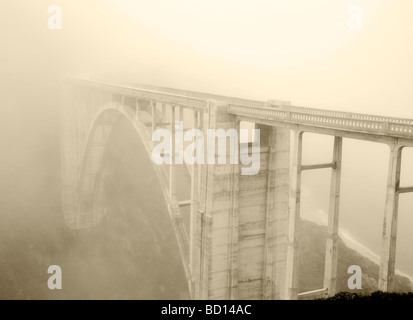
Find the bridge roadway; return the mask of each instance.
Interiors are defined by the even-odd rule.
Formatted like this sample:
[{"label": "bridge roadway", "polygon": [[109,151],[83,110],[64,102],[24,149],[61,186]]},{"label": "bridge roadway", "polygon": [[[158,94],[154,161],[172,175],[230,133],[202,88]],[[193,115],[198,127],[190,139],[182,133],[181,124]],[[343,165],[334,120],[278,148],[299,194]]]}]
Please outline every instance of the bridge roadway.
[{"label": "bridge roadway", "polygon": [[130,86],[106,83],[95,81],[81,80],[88,86],[103,89],[127,96],[138,96],[144,98],[157,100],[196,109],[204,109],[207,104],[207,100],[228,101],[228,113],[236,115],[242,118],[255,119],[255,122],[266,124],[272,123],[278,126],[285,126],[295,130],[300,126],[308,132],[319,131],[326,134],[337,133],[349,138],[383,142],[392,141],[391,138],[406,138],[405,144],[410,146],[413,135],[413,119],[400,118],[349,112],[345,112],[296,106],[285,100],[279,100],[257,101],[206,93],[138,84]]},{"label": "bridge roadway", "polygon": [[[244,176],[240,174],[241,164],[192,165],[186,168],[189,173],[189,199],[177,201],[176,176],[180,169],[175,165],[153,166],[163,187],[164,195],[175,230],[192,299],[301,299],[334,294],[336,289],[342,145],[342,138],[358,139],[387,144],[390,151],[379,280],[379,290],[392,291],[394,283],[398,204],[399,193],[413,192],[413,187],[400,186],[402,148],[413,146],[413,120],[408,119],[299,107],[282,100],[257,101],[197,92],[143,85],[130,86],[73,78],[64,82],[62,88],[62,164],[63,202],[67,224],[73,228],[90,227],[97,224],[105,211],[99,199],[101,181],[99,170],[107,137],[119,117],[126,117],[136,130],[150,157],[153,146],[151,135],[158,127],[169,127],[174,134],[174,120],[184,121],[184,128],[194,127],[204,131],[209,128],[240,129],[242,121],[254,123],[256,128],[261,130],[260,171],[256,176]],[[314,169],[331,168],[330,202],[323,288],[309,292],[298,292],[299,232],[301,172]],[[307,132],[334,136],[333,162],[329,163],[302,165],[302,135]]]}]

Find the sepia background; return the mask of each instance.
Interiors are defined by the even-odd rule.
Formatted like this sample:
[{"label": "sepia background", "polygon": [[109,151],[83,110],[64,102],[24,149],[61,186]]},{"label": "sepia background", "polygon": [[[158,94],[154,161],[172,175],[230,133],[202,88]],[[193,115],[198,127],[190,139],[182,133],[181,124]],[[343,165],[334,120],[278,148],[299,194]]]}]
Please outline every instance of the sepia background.
[{"label": "sepia background", "polygon": [[[140,83],[261,100],[274,99],[288,100],[297,105],[344,111],[413,118],[413,2],[409,0],[254,0],[197,1],[169,0],[91,0],[85,1],[39,0],[0,1],[0,299],[118,299],[172,299],[189,298],[173,234],[167,234],[164,244],[152,244],[150,232],[138,220],[149,211],[159,225],[166,223],[162,212],[146,204],[155,200],[139,194],[139,177],[130,173],[137,164],[133,149],[139,147],[131,132],[121,126],[112,134],[109,144],[111,152],[106,165],[111,174],[106,186],[112,221],[91,231],[69,231],[64,224],[60,200],[59,83],[65,75],[86,75],[129,84]],[[345,289],[347,275],[344,270],[351,264],[362,265],[370,271],[365,287],[373,291],[378,270],[376,264],[380,247],[387,174],[388,152],[386,145],[344,139],[343,174],[340,222],[343,244],[341,289]],[[305,276],[301,286],[311,290],[321,281],[324,249],[319,245],[328,207],[329,172],[304,173],[302,217],[310,222],[304,224],[307,241],[303,250],[307,255],[300,270]],[[401,195],[396,268],[406,276],[413,277],[412,231],[413,225],[413,197]],[[333,138],[306,134],[304,141],[304,163],[326,162],[331,155]],[[47,268],[53,264],[61,265],[63,272],[63,290],[49,291]],[[407,149],[403,153],[402,184],[413,185],[413,152]],[[48,29],[48,7],[54,4],[62,7],[62,30]],[[362,8],[362,28],[354,31],[348,27],[349,7],[354,4]],[[400,280],[400,290],[409,290],[410,282],[404,278]]]}]

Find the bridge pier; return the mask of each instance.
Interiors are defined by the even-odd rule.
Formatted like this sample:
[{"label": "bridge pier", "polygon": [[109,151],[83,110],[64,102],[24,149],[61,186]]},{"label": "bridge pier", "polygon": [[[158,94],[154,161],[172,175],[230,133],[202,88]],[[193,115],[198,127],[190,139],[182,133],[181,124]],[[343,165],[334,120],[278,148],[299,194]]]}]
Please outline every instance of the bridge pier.
[{"label": "bridge pier", "polygon": [[338,255],[338,241],[339,219],[340,197],[341,174],[342,152],[342,137],[334,137],[333,166],[331,176],[330,195],[327,234],[325,259],[324,282],[324,287],[328,292],[328,296],[333,296],[336,292],[337,269]]},{"label": "bridge pier", "polygon": [[[199,230],[198,225],[199,195],[200,175],[201,171],[200,169],[200,165],[194,162],[191,168],[191,203],[190,220],[189,243],[190,247],[189,260],[189,265],[191,277],[191,282],[190,286],[191,296],[195,297],[199,296],[199,292],[197,292],[196,287],[196,282],[199,276],[199,253],[200,243],[199,238],[197,235]],[[197,110],[193,110],[193,121],[195,129],[199,129],[198,121],[199,113]]]},{"label": "bridge pier", "polygon": [[382,245],[379,276],[378,289],[385,292],[394,290],[395,263],[396,257],[397,222],[398,218],[399,190],[400,183],[401,163],[402,147],[396,142],[390,146],[390,152],[386,198],[385,211],[383,224]]},{"label": "bridge pier", "polygon": [[[272,126],[262,126],[256,126],[260,130],[263,137],[261,146],[263,155],[267,157],[267,164],[263,166],[262,170],[267,170],[266,177],[266,184],[264,185],[265,197],[264,218],[265,224],[264,235],[264,248],[262,286],[262,298],[267,300],[284,299],[286,292],[285,284],[287,249],[288,221],[290,160],[290,130],[283,128]],[[268,151],[264,150],[267,146]]]},{"label": "bridge pier", "polygon": [[169,166],[169,193],[170,201],[176,201],[176,166],[175,162],[176,156],[176,152],[175,133],[176,135],[175,128],[175,107],[173,104],[171,107],[171,112],[170,131],[172,139],[172,144],[170,158],[171,163]]},{"label": "bridge pier", "polygon": [[140,99],[136,98],[135,103],[135,119],[134,119],[136,123],[140,122],[141,121],[140,116],[141,116],[140,113],[140,107],[139,100]]},{"label": "bridge pier", "polygon": [[[242,164],[231,164],[227,145],[227,164],[205,164],[201,182],[202,193],[198,211],[201,215],[201,247],[200,264],[199,295],[194,298],[207,299],[281,299],[285,293],[285,267],[287,240],[288,195],[290,148],[290,130],[276,127],[257,126],[261,131],[263,144],[260,151],[261,168],[257,175],[241,175]],[[204,124],[207,129],[225,129],[236,128],[239,135],[240,119],[227,113],[227,104],[219,102],[211,105]],[[205,210],[203,210],[202,199],[205,195]]]},{"label": "bridge pier", "polygon": [[292,164],[290,176],[289,212],[288,237],[287,263],[286,270],[287,270],[286,277],[286,289],[287,287],[286,298],[289,300],[295,300],[298,296],[298,270],[299,254],[298,245],[299,235],[298,230],[300,218],[300,206],[301,184],[302,147],[303,133],[302,131],[296,130],[294,133],[292,153]]}]

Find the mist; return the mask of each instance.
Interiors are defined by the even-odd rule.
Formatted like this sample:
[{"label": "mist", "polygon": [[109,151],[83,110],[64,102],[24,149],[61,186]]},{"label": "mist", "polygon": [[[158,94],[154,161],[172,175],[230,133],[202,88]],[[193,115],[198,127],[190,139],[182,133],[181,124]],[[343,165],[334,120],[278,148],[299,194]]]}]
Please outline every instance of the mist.
[{"label": "mist", "polygon": [[[90,298],[118,283],[126,283],[126,276],[119,280],[115,261],[110,262],[110,255],[120,251],[104,247],[119,240],[120,230],[112,230],[112,240],[102,240],[98,230],[96,236],[69,233],[64,225],[60,189],[60,84],[66,76],[78,76],[131,85],[139,83],[260,100],[279,99],[290,101],[296,105],[343,111],[412,118],[413,57],[413,3],[407,0],[377,1],[352,1],[363,8],[363,26],[361,30],[349,30],[347,26],[349,2],[320,0],[268,1],[136,1],[79,1],[16,0],[0,3],[1,28],[0,125],[0,256],[2,260],[2,298]],[[389,150],[385,145],[345,139],[343,154],[343,174],[340,225],[354,247],[361,252],[371,251],[371,255],[380,253]],[[328,202],[329,171],[303,175],[303,218],[325,225]],[[67,264],[71,270],[99,270],[99,265],[106,265],[106,284],[95,287],[91,283],[95,273],[84,271],[67,279],[73,289],[69,295],[36,290],[37,282],[47,282],[47,266],[53,264]],[[413,218],[410,213],[413,203],[412,195],[402,195],[401,200],[396,267],[413,277],[413,256],[411,252]],[[332,153],[332,138],[307,134],[304,140],[304,164],[330,161]],[[183,283],[170,284],[171,289],[160,289],[147,296],[134,289],[114,296],[101,294],[103,298],[158,297],[169,298],[179,291],[179,297],[186,297],[187,293],[179,261],[172,264]],[[406,149],[403,154],[402,185],[413,185],[413,152]],[[62,30],[48,29],[48,7],[54,3],[62,7]],[[119,185],[115,182],[126,175],[118,172],[117,178],[108,186],[113,194],[120,188],[126,192],[135,192],[138,187],[132,184]],[[38,261],[25,269],[23,262],[37,259],[48,251],[56,251],[60,261]],[[112,200],[112,211],[117,212],[129,210],[117,208],[120,198]],[[108,170],[120,166],[120,155]],[[136,143],[131,136],[126,143]],[[92,259],[103,259],[100,264]]]}]

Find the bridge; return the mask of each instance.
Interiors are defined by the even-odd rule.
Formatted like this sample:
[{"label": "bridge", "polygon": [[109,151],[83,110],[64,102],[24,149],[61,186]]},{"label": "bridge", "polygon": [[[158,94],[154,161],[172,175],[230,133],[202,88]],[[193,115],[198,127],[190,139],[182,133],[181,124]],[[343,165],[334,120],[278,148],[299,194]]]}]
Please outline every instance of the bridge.
[{"label": "bridge", "polygon": [[[400,186],[402,149],[413,146],[413,120],[292,106],[288,101],[270,100],[265,102],[145,85],[127,86],[88,80],[71,78],[63,82],[61,96],[61,141],[62,199],[66,224],[73,229],[95,227],[107,213],[104,202],[98,200],[102,197],[102,179],[101,169],[106,143],[112,129],[119,119],[127,119],[144,145],[144,151],[150,158],[154,147],[151,134],[158,128],[168,128],[175,134],[175,121],[183,121],[183,129],[196,128],[205,133],[207,129],[235,129],[239,132],[244,123],[252,123],[260,132],[260,170],[256,175],[241,175],[242,164],[203,164],[183,165],[173,164],[153,165],[156,178],[162,187],[163,197],[173,226],[192,299],[302,299],[334,295],[336,290],[341,166],[343,137],[381,143],[389,146],[388,178],[383,226],[381,258],[378,285],[380,291],[392,291],[394,286],[396,244],[399,194],[413,191],[413,186]],[[315,170],[331,167],[331,178],[323,289],[307,292],[298,292],[299,232],[301,175],[304,170]],[[302,164],[303,133],[315,133],[334,137],[333,159],[331,163]],[[187,175],[190,181],[184,199],[177,182],[180,175]],[[247,151],[253,152],[255,141],[250,141]],[[172,153],[176,142],[172,141]]]}]

